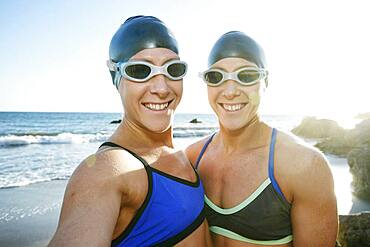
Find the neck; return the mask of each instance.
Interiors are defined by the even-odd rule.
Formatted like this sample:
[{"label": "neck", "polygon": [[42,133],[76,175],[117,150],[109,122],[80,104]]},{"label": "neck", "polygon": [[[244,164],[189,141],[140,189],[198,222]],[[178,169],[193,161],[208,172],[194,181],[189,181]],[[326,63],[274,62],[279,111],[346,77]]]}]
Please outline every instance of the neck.
[{"label": "neck", "polygon": [[171,126],[165,131],[160,133],[156,133],[146,129],[124,118],[123,120],[110,139],[114,142],[123,146],[133,151],[143,155],[164,147],[173,149],[173,127]]},{"label": "neck", "polygon": [[257,114],[247,125],[237,130],[229,130],[224,127],[220,124],[219,141],[223,149],[226,153],[243,152],[265,146],[269,145],[271,134],[271,128],[263,122],[262,122]]}]

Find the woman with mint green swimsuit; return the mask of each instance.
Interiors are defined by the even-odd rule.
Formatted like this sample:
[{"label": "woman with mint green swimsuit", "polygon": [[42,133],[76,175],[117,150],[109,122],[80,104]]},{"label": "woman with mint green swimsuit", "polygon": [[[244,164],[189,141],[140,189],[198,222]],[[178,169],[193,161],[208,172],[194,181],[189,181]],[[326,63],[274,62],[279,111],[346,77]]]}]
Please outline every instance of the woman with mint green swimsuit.
[{"label": "woman with mint green swimsuit", "polygon": [[[261,244],[282,244],[292,242],[292,232],[290,218],[290,214],[291,204],[286,200],[279,187],[274,176],[274,147],[276,139],[276,129],[273,129],[269,150],[268,173],[268,177],[252,194],[239,204],[231,208],[225,209],[219,207],[215,204],[205,195],[206,211],[206,216],[210,227],[210,231],[230,238],[250,243]],[[213,140],[213,134],[207,141],[202,150],[195,165],[198,170],[201,159],[209,144]]]},{"label": "woman with mint green swimsuit", "polygon": [[[276,138],[276,129],[273,129],[270,147],[268,167],[268,177],[252,194],[239,204],[231,208],[224,209],[219,207],[215,204],[205,195],[206,211],[206,215],[211,232],[231,238],[249,243],[260,244],[282,244],[292,242],[292,229],[290,221],[290,211],[291,205],[285,198],[279,187],[274,176],[274,150]],[[201,159],[209,144],[213,140],[213,134],[207,141],[202,150],[195,165],[198,170]]]},{"label": "woman with mint green swimsuit", "polygon": [[307,145],[294,136],[271,127],[260,119],[259,108],[261,97],[268,84],[268,73],[263,50],[255,41],[240,31],[232,31],[221,36],[211,50],[208,61],[209,69],[200,74],[207,87],[209,103],[217,116],[220,128],[218,132],[188,147],[186,151],[187,156],[199,173],[205,189],[205,212],[214,246],[250,247],[263,246],[296,247],[304,246],[327,247],[334,246],[338,227],[336,203],[332,176],[326,159],[319,151]]}]

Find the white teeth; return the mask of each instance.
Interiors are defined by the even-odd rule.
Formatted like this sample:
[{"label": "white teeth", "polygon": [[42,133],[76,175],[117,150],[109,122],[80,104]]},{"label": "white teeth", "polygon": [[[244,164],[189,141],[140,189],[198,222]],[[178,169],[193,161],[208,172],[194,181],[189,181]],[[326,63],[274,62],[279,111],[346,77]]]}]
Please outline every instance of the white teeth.
[{"label": "white teeth", "polygon": [[232,104],[234,105],[226,104],[221,104],[224,109],[228,111],[237,111],[241,109],[244,105],[245,104]]},{"label": "white teeth", "polygon": [[145,107],[151,110],[157,110],[155,111],[163,110],[168,107],[169,102],[168,104],[168,102],[163,104],[158,104],[150,103],[144,104]]}]

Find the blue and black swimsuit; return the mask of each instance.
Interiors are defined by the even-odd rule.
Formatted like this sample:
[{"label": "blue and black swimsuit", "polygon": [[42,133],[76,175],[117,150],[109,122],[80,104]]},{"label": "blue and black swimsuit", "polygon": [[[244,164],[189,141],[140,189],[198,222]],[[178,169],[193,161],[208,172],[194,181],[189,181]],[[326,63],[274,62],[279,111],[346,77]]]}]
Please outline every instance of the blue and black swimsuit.
[{"label": "blue and black swimsuit", "polygon": [[148,180],[148,191],[144,201],[125,230],[117,238],[112,241],[112,246],[172,246],[179,242],[185,238],[201,225],[205,218],[204,209],[204,191],[199,176],[195,170],[196,178],[195,182],[188,181],[163,172],[150,166],[144,159],[132,152],[114,143],[106,142],[100,146],[118,147],[125,150],[139,160],[143,164],[147,174]]}]

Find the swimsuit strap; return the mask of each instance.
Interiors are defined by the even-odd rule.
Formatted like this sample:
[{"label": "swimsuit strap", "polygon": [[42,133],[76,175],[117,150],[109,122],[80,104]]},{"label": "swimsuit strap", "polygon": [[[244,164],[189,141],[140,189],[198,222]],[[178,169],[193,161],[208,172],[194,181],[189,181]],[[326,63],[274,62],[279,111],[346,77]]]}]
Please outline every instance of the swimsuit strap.
[{"label": "swimsuit strap", "polygon": [[270,145],[269,152],[268,170],[268,174],[272,184],[275,190],[286,200],[286,199],[281,190],[276,180],[274,173],[274,159],[275,147],[277,131],[274,127],[272,130],[272,132]]},{"label": "swimsuit strap", "polygon": [[195,169],[197,169],[200,161],[205,151],[212,140],[214,136],[216,133],[216,132],[212,134],[208,139],[202,149],[195,164]]},{"label": "swimsuit strap", "polygon": [[150,166],[143,158],[139,156],[135,153],[128,149],[122,146],[121,146],[118,144],[111,142],[104,142],[104,143],[100,145],[99,149],[104,146],[115,147],[117,147],[123,149],[128,152],[136,158],[142,162],[145,167],[149,167]]}]

